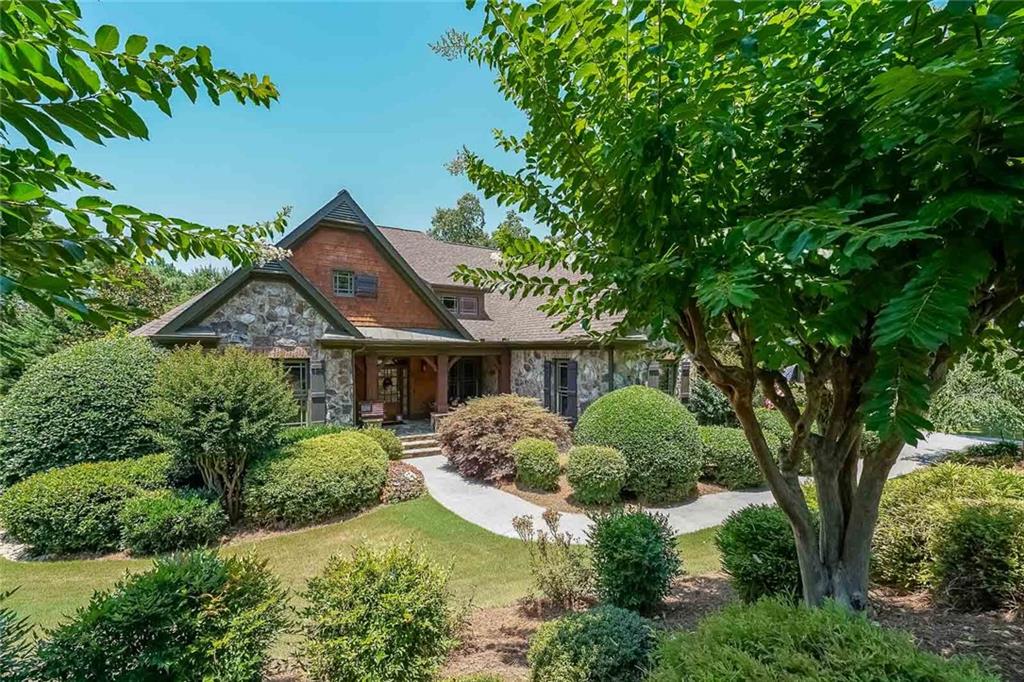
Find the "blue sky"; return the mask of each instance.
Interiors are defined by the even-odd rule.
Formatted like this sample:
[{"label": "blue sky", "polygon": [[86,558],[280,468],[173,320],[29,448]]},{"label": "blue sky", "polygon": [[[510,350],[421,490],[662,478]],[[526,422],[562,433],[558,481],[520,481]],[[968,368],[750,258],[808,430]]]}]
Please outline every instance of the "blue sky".
[{"label": "blue sky", "polygon": [[[72,153],[76,165],[99,173],[117,186],[117,201],[218,226],[269,218],[282,205],[293,205],[292,224],[300,222],[344,186],[378,224],[426,229],[436,206],[451,206],[462,193],[474,189],[466,178],[449,176],[442,166],[464,144],[509,169],[513,161],[493,146],[492,128],[521,133],[525,117],[499,95],[490,72],[467,62],[447,62],[427,48],[448,26],[475,32],[480,26],[480,11],[468,12],[463,3],[129,2],[82,3],[83,25],[91,33],[105,22],[117,26],[123,39],[133,32],[148,36],[151,44],[208,44],[218,66],[270,75],[281,91],[280,101],[268,110],[225,100],[219,108],[201,99],[195,106],[179,95],[171,119],[144,102],[140,111],[150,127],[150,141],[115,141],[101,147],[83,140]],[[485,202],[489,227],[494,227],[505,213],[495,203]]]}]

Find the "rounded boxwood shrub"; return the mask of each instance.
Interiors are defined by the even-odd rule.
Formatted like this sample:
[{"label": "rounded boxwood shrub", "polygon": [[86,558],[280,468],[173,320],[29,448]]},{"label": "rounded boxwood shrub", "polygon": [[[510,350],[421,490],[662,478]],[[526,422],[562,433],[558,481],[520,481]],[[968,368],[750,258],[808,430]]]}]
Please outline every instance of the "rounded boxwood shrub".
[{"label": "rounded boxwood shrub", "polygon": [[996,682],[998,677],[985,671],[974,660],[948,659],[918,650],[908,634],[881,628],[859,614],[852,613],[831,602],[819,608],[809,608],[779,600],[764,599],[753,605],[732,605],[702,620],[695,631],[680,631],[664,639],[657,652],[658,665],[648,678],[648,682],[679,682],[713,680],[814,680],[818,682],[846,682],[850,680],[957,682]]},{"label": "rounded boxwood shrub", "polygon": [[121,546],[133,554],[157,554],[206,546],[216,541],[226,528],[226,518],[218,502],[195,493],[166,490],[156,490],[143,493],[126,501],[119,515],[121,530]]},{"label": "rounded boxwood shrub", "polygon": [[576,426],[575,435],[578,444],[614,447],[622,453],[628,463],[629,471],[625,488],[649,503],[658,504],[680,501],[692,493],[700,476],[703,460],[703,449],[695,419],[676,399],[655,389],[644,386],[631,386],[610,392],[593,402],[586,410]]},{"label": "rounded boxwood shrub", "polygon": [[360,429],[362,433],[372,438],[383,449],[389,460],[397,460],[401,459],[404,453],[403,445],[398,437],[393,431],[376,426]]},{"label": "rounded boxwood shrub", "polygon": [[68,622],[47,633],[38,648],[43,680],[141,680],[176,679],[253,681],[261,679],[270,646],[286,623],[286,594],[263,561],[250,557],[220,557],[211,551],[196,551],[157,559],[151,570],[123,578],[112,590],[95,593],[89,603]]},{"label": "rounded boxwood shrub", "polygon": [[956,607],[969,610],[1007,607],[1024,602],[1024,500],[992,500],[983,502],[973,501],[953,502],[944,509],[929,541],[929,551],[932,556],[930,575],[933,591]]},{"label": "rounded boxwood shrub", "polygon": [[147,391],[153,380],[160,352],[143,338],[122,336],[104,338],[79,344],[42,359],[31,366],[11,389],[0,408],[0,484],[11,484],[39,471],[89,461],[121,459],[154,452],[156,447],[148,431],[153,424],[146,415],[148,407]]},{"label": "rounded boxwood shrub", "polygon": [[609,504],[618,500],[628,474],[628,465],[622,454],[614,448],[589,445],[574,446],[568,453],[567,477],[575,499],[584,504]]},{"label": "rounded boxwood shrub", "polygon": [[7,489],[0,498],[0,523],[11,537],[32,547],[35,552],[60,554],[114,550],[119,546],[121,531],[119,516],[126,501],[144,491],[166,487],[171,460],[167,454],[157,454],[134,459],[106,462],[84,463],[35,474]]},{"label": "rounded boxwood shrub", "polygon": [[592,516],[593,523],[587,534],[598,593],[602,601],[621,607],[647,613],[659,606],[669,589],[672,579],[681,571],[682,563],[676,549],[674,536],[665,516],[640,510],[624,510],[620,508],[607,513]]},{"label": "rounded boxwood shrub", "polygon": [[776,506],[754,505],[732,513],[721,526],[716,535],[716,544],[720,552],[722,568],[730,577],[733,588],[744,602],[752,602],[766,596],[780,597],[792,601],[803,595],[795,542],[790,525],[783,511]]},{"label": "rounded boxwood shrub", "polygon": [[456,643],[461,617],[453,606],[448,586],[449,575],[409,543],[378,550],[360,545],[351,557],[332,557],[322,573],[310,580],[304,597],[309,604],[300,611],[305,639],[300,652],[307,671],[314,680],[374,680],[380,682],[431,681]]},{"label": "rounded boxwood shrub", "polygon": [[656,642],[655,632],[651,622],[632,611],[609,605],[602,605],[586,612],[570,614],[541,626],[531,641],[528,656],[531,669],[531,680],[538,682],[638,682],[644,678],[645,671],[651,662],[650,656]]},{"label": "rounded boxwood shrub", "polygon": [[[705,447],[704,477],[730,489],[748,488],[763,485],[765,481],[764,476],[742,429],[717,426],[700,426],[700,435]],[[764,436],[770,448],[776,453],[781,447],[778,440],[771,432],[765,431]]]},{"label": "rounded boxwood shrub", "polygon": [[353,430],[318,437],[300,442],[269,454],[251,465],[245,481],[244,495],[246,516],[258,525],[287,526],[318,522],[378,503],[387,475],[388,460],[384,452],[372,438],[358,431]]},{"label": "rounded boxwood shrub", "polygon": [[286,427],[277,432],[277,444],[281,447],[324,435],[353,430],[354,427],[330,424],[313,424],[309,425]]},{"label": "rounded boxwood shrub", "polygon": [[516,480],[525,487],[549,491],[558,489],[558,479],[561,472],[558,449],[555,443],[537,438],[524,438],[517,441],[510,450],[516,467]]},{"label": "rounded boxwood shrub", "polygon": [[483,397],[471,400],[465,405],[456,409],[437,426],[437,438],[447,459],[463,476],[493,481],[510,478],[515,472],[515,465],[511,452],[512,445],[521,438],[531,437],[554,442],[560,451],[570,445],[571,433],[565,420],[543,409],[535,399],[521,396],[504,394]]},{"label": "rounded boxwood shrub", "polygon": [[872,548],[872,574],[879,582],[904,588],[928,587],[931,557],[928,550],[929,540],[941,515],[941,507],[956,499],[984,501],[1005,499],[1024,500],[1024,476],[1012,470],[976,467],[962,464],[942,463],[889,481],[883,490]]}]

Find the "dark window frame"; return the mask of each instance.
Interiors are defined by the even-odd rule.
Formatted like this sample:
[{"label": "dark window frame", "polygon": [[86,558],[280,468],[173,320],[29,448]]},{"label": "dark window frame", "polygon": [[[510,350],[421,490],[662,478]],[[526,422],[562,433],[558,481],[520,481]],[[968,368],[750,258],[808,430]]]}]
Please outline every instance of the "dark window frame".
[{"label": "dark window frame", "polygon": [[[335,296],[344,297],[354,297],[356,293],[356,273],[350,270],[337,269],[332,271],[332,290]],[[348,281],[347,288],[343,287],[339,288],[339,276],[346,277]]]}]

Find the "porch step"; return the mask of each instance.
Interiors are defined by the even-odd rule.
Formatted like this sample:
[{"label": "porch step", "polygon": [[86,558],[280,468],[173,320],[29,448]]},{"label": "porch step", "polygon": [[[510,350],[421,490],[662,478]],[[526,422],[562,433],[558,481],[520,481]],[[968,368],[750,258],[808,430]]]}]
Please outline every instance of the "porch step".
[{"label": "porch step", "polygon": [[416,457],[436,455],[441,454],[441,449],[434,433],[423,433],[419,434],[413,434],[399,437],[403,447],[404,457]]}]

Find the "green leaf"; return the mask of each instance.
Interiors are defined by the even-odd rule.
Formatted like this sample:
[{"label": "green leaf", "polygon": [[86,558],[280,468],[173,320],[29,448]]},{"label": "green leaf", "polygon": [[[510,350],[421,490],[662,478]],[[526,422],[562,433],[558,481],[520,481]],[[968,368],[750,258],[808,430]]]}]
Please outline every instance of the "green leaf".
[{"label": "green leaf", "polygon": [[111,25],[102,25],[97,30],[95,34],[95,44],[97,49],[106,52],[110,52],[116,49],[120,41],[118,29]]},{"label": "green leaf", "polygon": [[139,35],[130,35],[125,44],[125,51],[127,54],[135,56],[140,54],[145,50],[149,40],[145,36]]},{"label": "green leaf", "polygon": [[18,202],[28,202],[44,196],[44,191],[40,188],[32,184],[23,182],[17,182],[10,186],[8,197],[10,200]]}]

